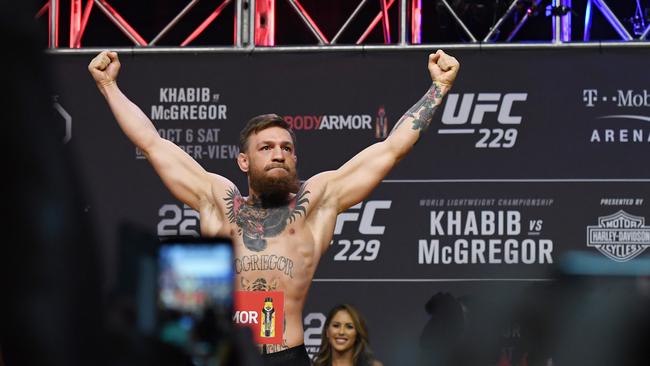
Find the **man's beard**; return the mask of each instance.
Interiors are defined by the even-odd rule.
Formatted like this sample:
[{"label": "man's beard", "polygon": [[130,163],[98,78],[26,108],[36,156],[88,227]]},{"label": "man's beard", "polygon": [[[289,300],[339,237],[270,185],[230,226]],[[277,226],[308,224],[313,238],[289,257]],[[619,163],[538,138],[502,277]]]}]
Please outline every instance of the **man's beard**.
[{"label": "man's beard", "polygon": [[286,204],[290,193],[296,193],[299,189],[299,181],[296,169],[293,169],[286,165],[273,165],[273,167],[280,167],[285,169],[288,174],[278,177],[270,177],[266,175],[264,170],[249,169],[249,175],[250,183],[253,190],[259,197],[263,206],[277,206]]}]

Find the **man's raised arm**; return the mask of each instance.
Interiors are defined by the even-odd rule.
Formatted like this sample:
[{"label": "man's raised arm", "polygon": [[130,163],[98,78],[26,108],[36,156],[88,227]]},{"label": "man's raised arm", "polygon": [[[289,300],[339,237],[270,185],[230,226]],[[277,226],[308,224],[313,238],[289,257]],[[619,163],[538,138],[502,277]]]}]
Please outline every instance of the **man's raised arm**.
[{"label": "man's raised arm", "polygon": [[337,203],[338,212],[341,212],[363,200],[382,180],[398,162],[409,152],[432,121],[433,114],[453,84],[460,66],[456,59],[439,50],[434,54],[429,54],[428,67],[433,83],[424,96],[412,107],[407,111],[395,125],[388,138],[365,149],[358,154],[336,171],[324,173],[327,177],[328,182],[328,190],[334,197]]},{"label": "man's raised arm", "polygon": [[120,127],[127,136],[145,155],[165,184],[174,196],[198,211],[202,204],[212,199],[212,190],[215,185],[223,185],[223,191],[230,182],[222,177],[207,173],[198,163],[172,142],[160,137],[152,122],[141,110],[125,96],[117,86],[116,80],[120,67],[120,63],[116,52],[103,51],[90,62],[88,68],[100,91],[106,99]]}]

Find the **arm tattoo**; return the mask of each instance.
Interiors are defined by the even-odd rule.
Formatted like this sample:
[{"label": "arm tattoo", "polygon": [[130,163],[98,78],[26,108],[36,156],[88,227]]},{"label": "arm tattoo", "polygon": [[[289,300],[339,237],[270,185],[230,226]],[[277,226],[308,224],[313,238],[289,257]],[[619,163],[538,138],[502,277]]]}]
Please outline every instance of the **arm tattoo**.
[{"label": "arm tattoo", "polygon": [[391,134],[408,118],[412,118],[412,130],[418,130],[421,132],[425,131],[428,127],[432,120],[433,115],[436,110],[439,103],[443,96],[440,86],[434,82],[425,95],[414,105],[408,110],[396,124],[391,132]]},{"label": "arm tattoo", "polygon": [[252,204],[247,203],[245,198],[243,198],[237,188],[233,187],[228,190],[225,198],[228,218],[231,223],[235,223],[239,227],[239,232],[243,237],[244,244],[250,250],[257,252],[264,250],[267,245],[266,238],[278,236],[285,228],[288,224],[293,222],[300,216],[306,216],[306,207],[309,202],[308,195],[311,193],[305,189],[305,185],[303,185],[295,196],[284,206],[268,208],[263,207],[259,201]]}]

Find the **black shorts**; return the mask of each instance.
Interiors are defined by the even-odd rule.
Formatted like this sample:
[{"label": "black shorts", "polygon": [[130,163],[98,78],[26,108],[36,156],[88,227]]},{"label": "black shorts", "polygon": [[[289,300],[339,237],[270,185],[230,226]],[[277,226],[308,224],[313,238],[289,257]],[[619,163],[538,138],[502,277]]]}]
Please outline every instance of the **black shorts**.
[{"label": "black shorts", "polygon": [[265,366],[311,366],[311,362],[304,345],[293,347],[283,351],[272,353],[267,354],[263,354],[262,357]]}]

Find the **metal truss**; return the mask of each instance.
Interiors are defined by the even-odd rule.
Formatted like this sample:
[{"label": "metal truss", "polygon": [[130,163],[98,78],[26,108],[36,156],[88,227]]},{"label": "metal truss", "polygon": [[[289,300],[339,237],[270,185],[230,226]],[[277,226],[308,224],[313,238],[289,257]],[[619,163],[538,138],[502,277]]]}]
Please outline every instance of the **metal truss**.
[{"label": "metal truss", "polygon": [[[152,47],[174,27],[200,0],[191,0],[149,43],[122,17],[118,11],[111,6],[107,0],[87,0],[84,8],[81,0],[70,0],[70,25],[69,48],[80,48],[83,36],[91,13],[95,4],[117,28],[133,42],[135,46]],[[35,16],[39,19],[46,11],[49,15],[49,27],[48,48],[59,48],[59,18],[60,0],[48,0]],[[188,45],[210,25],[233,0],[223,0],[217,7],[179,46],[183,47]],[[250,30],[242,31],[243,25],[238,24],[234,42],[235,46],[242,47],[242,33],[250,34]],[[244,0],[236,0],[237,11],[236,16],[242,20],[244,16],[242,12]],[[247,3],[254,3],[254,0],[248,0]],[[247,25],[248,22],[241,22]]]},{"label": "metal truss", "polygon": [[[383,44],[404,47],[422,44],[422,0],[361,0],[340,28],[332,35],[326,35],[298,0],[278,0],[287,2],[320,47],[326,48],[338,45],[341,35],[349,29],[350,24],[356,21],[360,11],[372,1],[379,2],[379,11],[356,40],[355,45],[362,45],[381,22]],[[498,20],[490,26],[488,33],[480,40],[462,20],[448,0],[423,0],[441,4],[453,21],[466,36],[469,44],[510,43],[537,8],[546,5],[547,16],[552,16],[553,37],[548,43],[559,44],[572,42],[571,35],[571,10],[572,0],[513,0]],[[216,0],[213,12],[179,44],[180,48],[188,46],[229,7],[233,7],[235,30],[232,45],[233,49],[250,49],[258,47],[283,47],[275,43],[275,12],[276,0]],[[107,0],[85,0],[70,0],[70,20],[68,48],[81,48],[83,37],[92,11],[98,8],[136,47],[154,47],[202,0],[189,0],[186,6],[150,41],[145,40],[120,14]],[[599,10],[623,41],[646,41],[650,35],[650,23],[646,26],[641,14],[641,28],[634,31],[639,38],[634,38],[608,6],[604,0],[583,0],[586,4],[583,42],[590,41],[591,23],[594,9]],[[60,0],[47,0],[35,17],[40,18],[47,13],[49,22],[48,47],[52,49],[64,48],[59,46]],[[506,38],[500,39],[501,27],[523,6],[526,10]],[[390,11],[398,11],[398,23],[391,26],[398,28],[398,40],[391,39]]]}]

